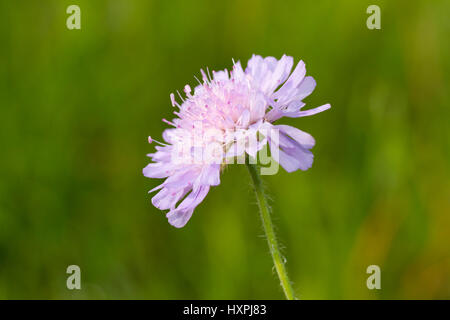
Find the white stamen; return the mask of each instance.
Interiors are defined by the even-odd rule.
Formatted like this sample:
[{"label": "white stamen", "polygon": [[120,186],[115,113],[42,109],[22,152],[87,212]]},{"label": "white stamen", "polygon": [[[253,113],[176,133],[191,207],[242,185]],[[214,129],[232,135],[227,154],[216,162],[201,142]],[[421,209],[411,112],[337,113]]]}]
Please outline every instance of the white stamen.
[{"label": "white stamen", "polygon": [[164,146],[168,146],[168,144],[166,144],[154,139],[150,136],[148,138],[148,142],[151,144],[154,142],[160,145]]}]

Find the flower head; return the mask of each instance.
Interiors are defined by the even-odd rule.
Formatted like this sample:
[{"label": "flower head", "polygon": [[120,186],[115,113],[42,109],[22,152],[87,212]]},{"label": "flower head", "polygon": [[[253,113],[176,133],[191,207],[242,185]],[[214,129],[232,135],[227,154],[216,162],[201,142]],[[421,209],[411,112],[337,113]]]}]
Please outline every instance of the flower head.
[{"label": "flower head", "polygon": [[314,138],[307,133],[288,125],[274,125],[273,122],[283,117],[301,117],[315,114],[331,108],[329,104],[308,110],[301,110],[306,105],[301,101],[314,90],[316,84],[313,78],[306,75],[305,64],[301,60],[292,72],[293,58],[285,55],[279,60],[273,57],[264,58],[254,54],[244,71],[239,62],[234,63],[232,71],[207,72],[201,71],[202,79],[193,91],[187,84],[184,89],[186,97],[179,104],[175,99],[175,95],[171,94],[172,105],[178,109],[175,113],[176,118],[171,121],[162,120],[174,127],[165,130],[163,134],[164,144],[149,137],[149,142],[157,141],[156,152],[148,155],[154,161],[143,169],[144,176],[151,178],[167,178],[162,184],[149,192],[160,190],[152,199],[153,205],[162,210],[169,210],[166,217],[174,227],[183,227],[190,218],[197,205],[205,198],[211,186],[220,184],[220,169],[232,159],[248,155],[254,158],[265,145],[269,144],[271,156],[287,171],[306,170],[312,166],[313,156],[310,150],[315,144]]}]

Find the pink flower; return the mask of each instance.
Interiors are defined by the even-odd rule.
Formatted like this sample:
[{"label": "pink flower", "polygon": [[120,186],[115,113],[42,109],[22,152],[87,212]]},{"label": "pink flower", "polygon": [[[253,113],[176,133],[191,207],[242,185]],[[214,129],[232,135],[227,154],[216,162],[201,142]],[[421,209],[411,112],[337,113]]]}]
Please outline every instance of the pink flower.
[{"label": "pink flower", "polygon": [[[169,223],[178,228],[183,227],[191,217],[195,208],[206,196],[211,186],[220,184],[220,169],[232,158],[248,155],[255,158],[258,152],[268,143],[271,151],[271,156],[287,171],[306,170],[312,166],[313,156],[310,150],[315,144],[314,138],[307,133],[288,125],[274,125],[273,122],[283,117],[301,117],[315,114],[331,108],[329,104],[308,110],[301,110],[306,105],[301,101],[314,91],[316,83],[312,77],[306,75],[305,64],[301,60],[291,74],[294,58],[284,55],[279,61],[273,57],[252,56],[244,72],[239,61],[235,63],[231,72],[226,71],[212,72],[212,76],[201,71],[203,81],[193,91],[187,84],[184,89],[186,96],[179,105],[171,93],[172,105],[179,109],[174,114],[178,117],[171,121],[163,120],[174,127],[163,131],[163,138],[165,142],[156,147],[156,152],[148,155],[154,161],[143,169],[144,176],[151,178],[167,178],[162,184],[149,192],[160,190],[152,199],[153,205],[162,210],[169,210],[167,216]],[[149,137],[149,142],[157,142]],[[276,130],[275,136],[269,133]]]}]

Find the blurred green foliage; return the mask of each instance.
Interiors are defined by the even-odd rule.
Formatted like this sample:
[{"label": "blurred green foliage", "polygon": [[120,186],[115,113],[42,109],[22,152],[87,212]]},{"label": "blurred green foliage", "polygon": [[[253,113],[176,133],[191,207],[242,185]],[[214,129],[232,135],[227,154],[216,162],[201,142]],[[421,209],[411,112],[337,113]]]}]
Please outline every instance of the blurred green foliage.
[{"label": "blurred green foliage", "polygon": [[[450,1],[324,1],[224,1],[52,0],[44,1],[1,1],[0,6],[0,146],[0,298],[179,299],[283,299],[271,262],[245,166],[231,166],[224,171],[221,185],[212,190],[184,229],[171,228],[163,214],[152,206],[147,191],[161,182],[141,176],[153,146],[147,143],[148,134],[158,139],[166,126],[160,119],[172,117],[169,94],[189,83],[194,86],[200,68],[221,69],[230,67],[232,58],[245,64],[253,53],[278,57],[285,53],[306,61],[308,73],[317,79],[317,90],[305,101],[311,107],[330,102],[333,109],[313,117],[282,120],[312,134],[316,140],[314,168],[306,172],[280,173],[264,178],[273,201],[274,218],[288,263],[288,269],[300,298],[365,299],[450,298],[450,113],[449,109],[450,39]],[[82,271],[82,291],[66,290],[66,269],[69,264],[78,264]],[[366,268],[373,263],[382,267],[382,290],[369,291],[366,287]],[[66,29],[66,7],[78,3],[82,13],[82,30]],[[366,29],[366,7],[372,3],[381,6],[381,30]]]}]

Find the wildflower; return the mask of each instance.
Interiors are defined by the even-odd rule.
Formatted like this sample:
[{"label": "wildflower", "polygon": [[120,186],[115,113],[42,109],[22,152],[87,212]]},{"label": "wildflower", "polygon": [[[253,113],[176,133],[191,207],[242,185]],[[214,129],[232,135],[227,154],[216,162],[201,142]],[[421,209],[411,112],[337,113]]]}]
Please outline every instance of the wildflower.
[{"label": "wildflower", "polygon": [[[151,178],[167,178],[163,183],[149,192],[160,190],[152,199],[153,205],[162,210],[169,210],[167,216],[169,223],[178,228],[183,227],[191,217],[194,210],[204,199],[211,187],[220,184],[220,170],[229,159],[249,154],[253,158],[268,142],[272,157],[287,171],[306,170],[312,166],[313,156],[310,150],[315,144],[314,138],[309,134],[291,126],[272,124],[283,116],[293,118],[313,115],[330,108],[329,103],[310,110],[302,110],[305,104],[302,100],[314,91],[316,83],[312,77],[306,76],[306,69],[303,61],[299,62],[292,73],[293,58],[285,55],[279,60],[273,57],[264,58],[254,54],[244,71],[239,62],[235,63],[230,73],[226,70],[211,73],[201,70],[202,80],[193,92],[187,84],[184,89],[186,97],[180,104],[175,100],[174,93],[170,95],[173,106],[178,108],[172,121],[162,120],[174,127],[165,130],[163,134],[164,144],[149,137],[149,143],[157,142],[156,152],[148,155],[154,161],[143,169],[144,176]],[[278,132],[275,136],[268,133],[274,130]]]}]

